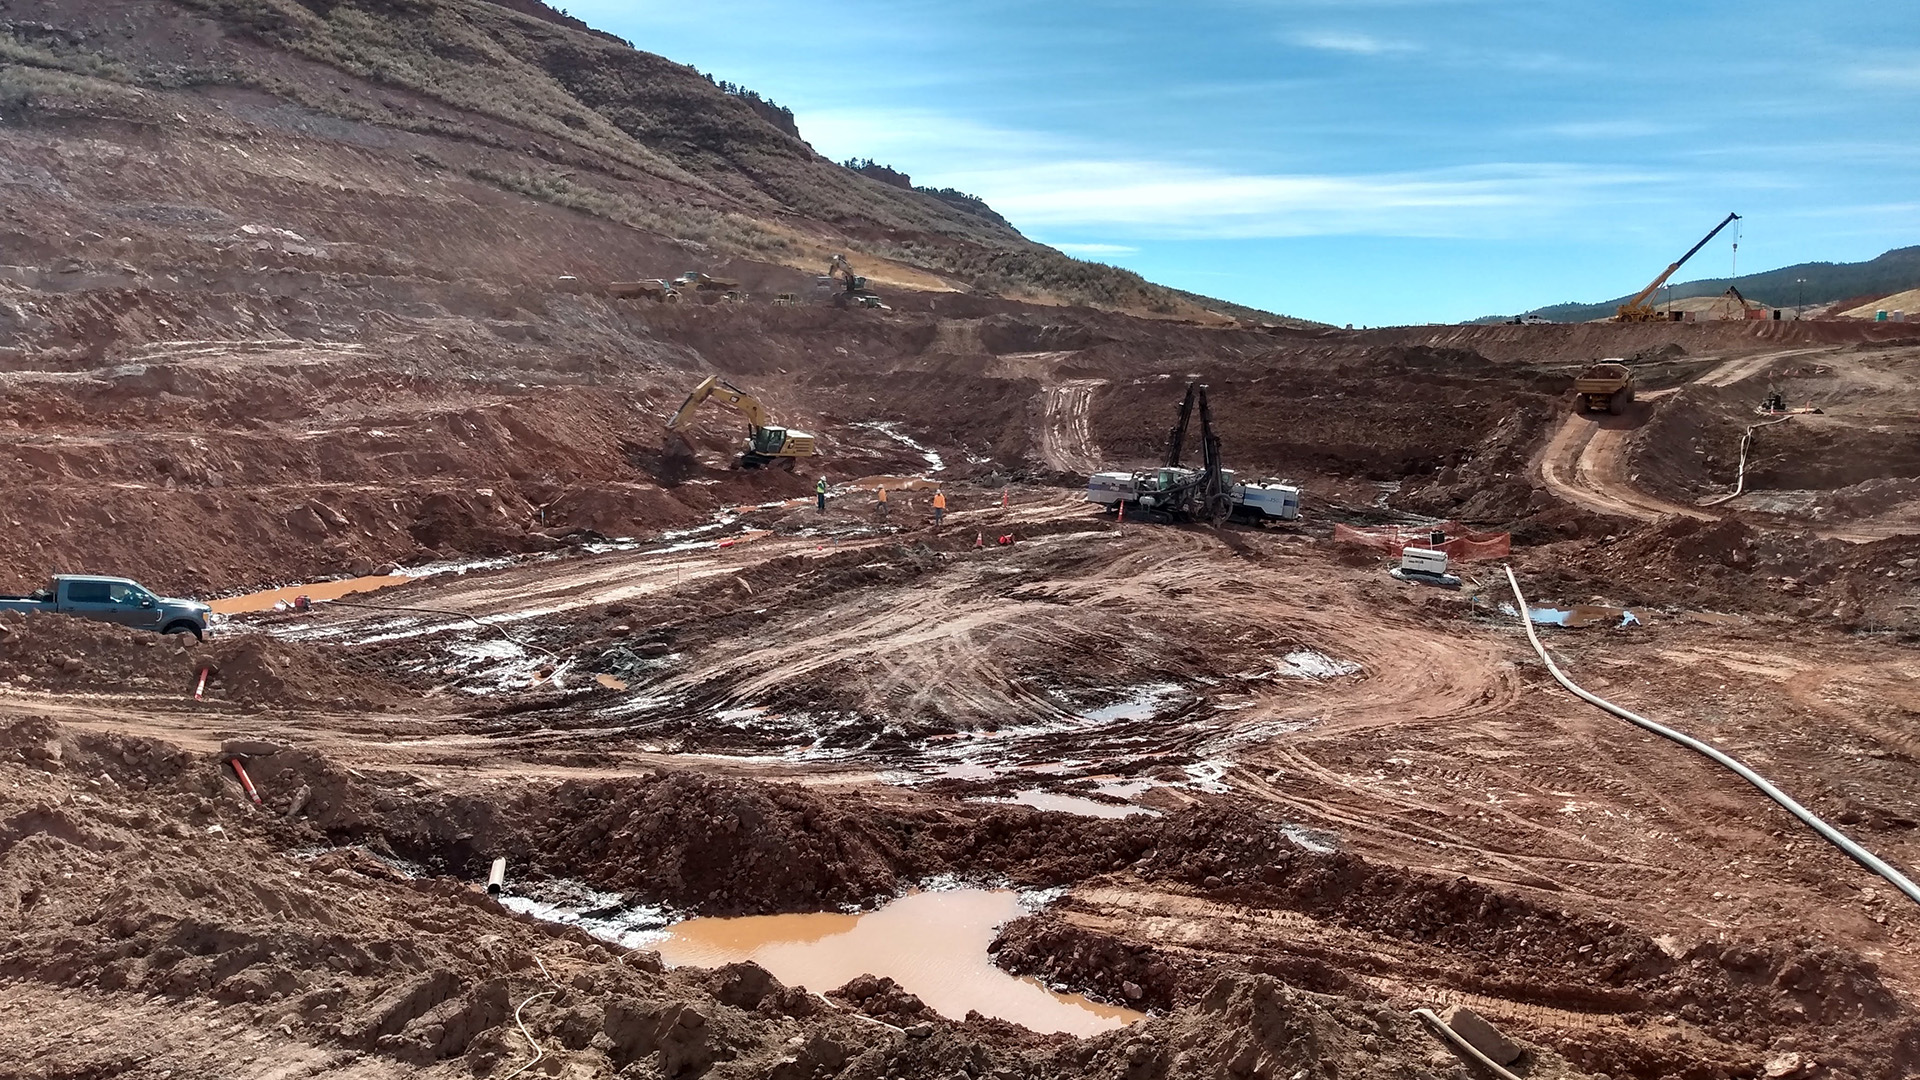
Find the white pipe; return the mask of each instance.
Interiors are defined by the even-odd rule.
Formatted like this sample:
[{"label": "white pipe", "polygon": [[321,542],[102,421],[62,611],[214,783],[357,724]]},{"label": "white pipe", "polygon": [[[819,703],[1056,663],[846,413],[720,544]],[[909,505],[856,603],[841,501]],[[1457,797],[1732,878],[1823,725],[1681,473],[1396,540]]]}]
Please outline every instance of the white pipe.
[{"label": "white pipe", "polygon": [[489,894],[498,895],[503,891],[506,868],[506,857],[497,857],[492,863],[487,883],[486,890]]},{"label": "white pipe", "polygon": [[521,1012],[526,1005],[539,998],[553,996],[558,991],[547,991],[534,994],[525,999],[515,1011],[514,1017],[516,1024],[534,1052],[534,1057],[503,1079],[513,1080],[542,1060],[544,1053],[532,1037],[521,1018]]},{"label": "white pipe", "polygon": [[1736,487],[1731,493],[1701,502],[1697,505],[1706,506],[1718,505],[1739,496],[1744,491],[1744,473],[1748,452],[1754,432],[1759,428],[1786,422],[1793,417],[1789,415],[1769,422],[1749,426],[1745,431],[1741,442]]},{"label": "white pipe", "polygon": [[1574,684],[1557,666],[1542,645],[1528,613],[1529,609],[1517,583],[1517,579],[1510,565],[1505,568],[1528,638],[1554,678],[1564,687],[1587,702],[1646,730],[1678,743],[1706,756],[1736,773],[1865,868],[1880,876],[1915,903],[1920,904],[1920,886],[1796,802],[1765,779],[1735,759],[1706,743],[1656,723],[1602,699]]},{"label": "white pipe", "polygon": [[1518,1076],[1503,1067],[1487,1056],[1452,1029],[1437,1015],[1427,1008],[1413,1009],[1413,1015],[1424,1022],[1447,1042],[1485,1067],[1499,1080],[1521,1080]]}]

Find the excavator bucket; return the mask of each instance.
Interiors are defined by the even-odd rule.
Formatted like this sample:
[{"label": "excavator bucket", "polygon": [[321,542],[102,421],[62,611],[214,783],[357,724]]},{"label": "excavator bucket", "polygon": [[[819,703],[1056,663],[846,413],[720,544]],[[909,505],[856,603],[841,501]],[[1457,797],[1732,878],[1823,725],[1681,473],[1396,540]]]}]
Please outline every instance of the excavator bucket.
[{"label": "excavator bucket", "polygon": [[692,477],[701,467],[697,453],[682,433],[669,431],[664,438],[658,466],[655,470],[656,479],[664,486],[670,487],[675,486]]}]

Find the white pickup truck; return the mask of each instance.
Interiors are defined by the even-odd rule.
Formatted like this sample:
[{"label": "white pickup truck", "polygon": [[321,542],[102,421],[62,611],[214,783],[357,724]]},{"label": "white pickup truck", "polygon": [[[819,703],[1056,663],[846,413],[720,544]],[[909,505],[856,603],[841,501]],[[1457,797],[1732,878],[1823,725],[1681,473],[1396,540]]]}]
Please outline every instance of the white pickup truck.
[{"label": "white pickup truck", "polygon": [[[1123,504],[1135,509],[1142,508],[1141,498],[1151,498],[1154,489],[1164,490],[1193,475],[1196,470],[1162,467],[1143,474],[1127,472],[1105,472],[1093,474],[1089,480],[1086,499],[1113,509]],[[1268,481],[1248,483],[1237,480],[1229,469],[1222,472],[1232,504],[1234,517],[1246,520],[1293,520],[1298,518],[1300,494],[1298,487]]]},{"label": "white pickup truck", "polygon": [[78,575],[57,575],[45,587],[25,597],[0,596],[0,611],[45,612],[60,613],[169,634],[189,633],[202,638],[211,619],[211,606],[194,600],[160,597],[135,582],[124,578]]}]

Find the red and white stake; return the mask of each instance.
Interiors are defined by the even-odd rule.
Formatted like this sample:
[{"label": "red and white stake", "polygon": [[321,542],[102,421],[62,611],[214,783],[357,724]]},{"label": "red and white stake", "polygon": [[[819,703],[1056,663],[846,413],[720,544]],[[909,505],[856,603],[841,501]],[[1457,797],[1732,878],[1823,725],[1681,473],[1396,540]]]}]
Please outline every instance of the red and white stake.
[{"label": "red and white stake", "polygon": [[252,803],[256,806],[262,806],[261,798],[243,767],[240,758],[229,759],[229,763]]},{"label": "red and white stake", "polygon": [[196,688],[193,695],[195,701],[202,701],[207,681],[211,670],[209,666],[203,666],[200,672]]}]

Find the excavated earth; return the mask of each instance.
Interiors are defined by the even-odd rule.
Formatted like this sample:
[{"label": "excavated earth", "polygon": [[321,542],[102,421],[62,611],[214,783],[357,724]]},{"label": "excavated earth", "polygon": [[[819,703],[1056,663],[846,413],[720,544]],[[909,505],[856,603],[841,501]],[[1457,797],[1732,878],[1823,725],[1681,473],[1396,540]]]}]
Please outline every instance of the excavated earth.
[{"label": "excavated earth", "polygon": [[[46,82],[0,116],[0,591],[31,591],[54,572],[109,572],[202,600],[380,574],[385,589],[224,619],[205,642],[44,615],[0,614],[0,1072],[31,1077],[1418,1077],[1482,1076],[1424,1029],[1411,1010],[1467,1005],[1522,1044],[1525,1077],[1898,1078],[1920,1073],[1920,910],[1728,772],[1561,692],[1529,647],[1499,563],[1464,563],[1458,592],[1396,582],[1379,552],[1335,542],[1332,527],[1453,522],[1508,533],[1528,602],[1610,610],[1543,633],[1559,664],[1588,689],[1732,752],[1897,868],[1920,868],[1920,342],[1866,322],[1303,329],[1022,302],[954,284],[888,291],[889,311],[813,302],[810,276],[483,181],[525,159],[565,163],[577,150],[336,67],[279,57],[274,82],[179,79],[101,98]],[[516,895],[563,888],[679,917],[869,910],[920,888],[1018,888],[1045,901],[998,931],[996,965],[1148,1016],[1097,1037],[1037,1033],[988,1015],[942,1016],[890,981],[789,988],[755,965],[667,968],[656,954],[509,911],[480,887],[500,856]],[[1161,461],[1175,402],[1191,379],[1207,383],[1228,466],[1304,487],[1300,522],[1214,529],[1114,519],[1080,497],[1087,472]],[[698,461],[669,470],[662,422],[697,381],[716,373],[750,389],[822,450],[797,470],[737,470],[738,415],[709,404],[691,432]],[[87,42],[130,34],[159,66],[227,54],[199,5],[115,5]],[[690,264],[747,281],[746,303],[664,305],[610,297],[604,282],[678,274]],[[1575,415],[1572,376],[1601,357],[1631,358],[1640,400],[1622,417]],[[75,5],[0,5],[13,40],[49,50],[50,21]],[[1776,389],[1797,412],[1778,424],[1756,408]],[[227,761],[239,755],[262,800],[252,804]]]}]

